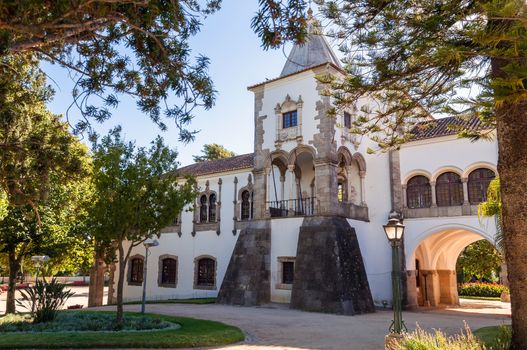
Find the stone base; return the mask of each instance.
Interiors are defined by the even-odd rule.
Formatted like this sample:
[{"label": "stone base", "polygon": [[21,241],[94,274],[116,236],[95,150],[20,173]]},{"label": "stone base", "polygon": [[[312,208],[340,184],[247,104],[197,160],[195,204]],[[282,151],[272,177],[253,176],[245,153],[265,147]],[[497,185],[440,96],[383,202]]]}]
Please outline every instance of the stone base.
[{"label": "stone base", "polygon": [[221,304],[251,306],[260,305],[270,302],[270,266],[271,232],[269,220],[254,220],[246,228],[241,231],[232,255],[221,287],[218,295],[217,302]]},{"label": "stone base", "polygon": [[341,217],[306,217],[300,229],[295,266],[295,276],[293,284],[290,308],[310,311],[343,314],[350,315],[374,312],[374,306],[355,230],[349,224],[347,220]]}]

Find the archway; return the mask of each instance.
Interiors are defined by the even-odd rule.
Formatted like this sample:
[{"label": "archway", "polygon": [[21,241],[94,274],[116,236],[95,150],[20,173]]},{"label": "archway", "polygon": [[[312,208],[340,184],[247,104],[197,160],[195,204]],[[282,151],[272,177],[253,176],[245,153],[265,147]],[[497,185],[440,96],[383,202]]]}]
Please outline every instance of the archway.
[{"label": "archway", "polygon": [[457,285],[456,265],[458,257],[465,248],[474,242],[485,239],[492,243],[494,242],[486,234],[462,226],[458,227],[444,228],[425,236],[417,245],[407,260],[407,281],[409,305],[427,306],[436,307],[440,305],[459,305],[459,299]]}]

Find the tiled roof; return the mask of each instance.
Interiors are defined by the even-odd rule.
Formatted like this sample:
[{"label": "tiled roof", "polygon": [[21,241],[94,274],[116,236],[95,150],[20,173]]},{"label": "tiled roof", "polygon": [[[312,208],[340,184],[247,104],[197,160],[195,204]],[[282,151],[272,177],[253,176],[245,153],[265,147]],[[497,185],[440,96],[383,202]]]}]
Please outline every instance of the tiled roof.
[{"label": "tiled roof", "polygon": [[178,169],[178,175],[192,175],[197,176],[218,173],[229,171],[251,168],[253,167],[254,153],[250,153],[227,158],[218,160],[206,161],[197,163],[187,166]]},{"label": "tiled roof", "polygon": [[487,127],[483,124],[479,118],[475,117],[468,119],[464,119],[457,117],[447,117],[445,118],[441,118],[430,121],[425,121],[417,124],[412,131],[413,137],[411,141],[426,139],[457,134],[460,130],[468,130],[473,131],[486,129]]}]

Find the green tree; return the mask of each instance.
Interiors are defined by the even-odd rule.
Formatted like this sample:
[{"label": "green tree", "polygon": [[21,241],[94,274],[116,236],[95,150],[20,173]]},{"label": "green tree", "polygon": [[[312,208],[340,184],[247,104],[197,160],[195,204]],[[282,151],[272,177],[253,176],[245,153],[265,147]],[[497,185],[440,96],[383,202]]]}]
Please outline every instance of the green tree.
[{"label": "green tree", "polygon": [[[192,118],[193,108],[200,106],[208,109],[213,105],[215,92],[207,71],[209,60],[203,56],[192,57],[188,42],[200,29],[202,19],[219,8],[221,0],[190,1],[142,0],[83,1],[57,0],[34,0],[30,1],[0,1],[0,55],[35,54],[38,58],[61,66],[68,70],[76,80],[72,95],[73,99],[72,106],[77,106],[84,119],[76,125],[78,130],[88,129],[90,120],[104,121],[111,116],[111,109],[117,106],[123,94],[134,98],[140,111],[150,116],[153,121],[163,128],[162,116],[165,115],[172,119],[180,130],[180,138],[187,141],[193,138],[193,133],[185,128]],[[176,96],[176,105],[169,105],[169,95]]]},{"label": "green tree", "polygon": [[38,63],[33,56],[0,56],[0,187],[7,197],[8,203],[13,206],[22,206],[29,205],[36,209],[39,203],[47,198],[50,185],[50,174],[54,173],[59,181],[67,181],[85,176],[86,171],[83,159],[87,152],[86,147],[82,147],[77,139],[68,130],[68,125],[47,110],[46,105],[54,92],[45,84],[45,77],[38,67]]},{"label": "green tree", "polygon": [[[80,222],[85,219],[86,208],[89,202],[89,194],[87,190],[86,181],[78,181],[62,182],[51,173],[50,187],[46,201],[40,201],[37,208],[30,205],[18,206],[8,205],[7,214],[0,222],[0,253],[6,256],[8,261],[9,276],[6,306],[6,313],[15,313],[15,290],[16,278],[25,260],[29,260],[32,255],[46,255],[50,257],[49,266],[45,267],[44,272],[54,266],[64,266],[75,253],[75,244],[80,241],[86,242],[84,235],[76,230]],[[84,255],[84,259],[89,259],[89,255]]]},{"label": "green tree", "polygon": [[91,223],[89,232],[100,244],[117,249],[118,269],[117,294],[117,322],[121,325],[123,318],[123,288],[126,277],[125,268],[133,248],[139,246],[148,238],[159,233],[162,228],[168,226],[185,206],[195,199],[195,182],[190,178],[179,184],[176,178],[176,152],[166,147],[159,136],[148,149],[135,147],[134,143],[124,141],[120,135],[119,127],[102,139],[100,144],[94,145],[94,187],[95,199],[89,213]]},{"label": "green tree", "polygon": [[467,277],[475,276],[478,280],[485,278],[489,280],[495,278],[499,272],[500,266],[503,260],[501,255],[494,245],[486,240],[481,240],[467,246],[460,255],[457,262],[457,270],[464,273],[463,274]]},{"label": "green tree", "polygon": [[[458,127],[461,135],[476,139],[493,135],[487,131],[496,128],[499,152],[498,168],[501,183],[502,227],[505,234],[505,254],[510,284],[513,334],[511,349],[527,349],[527,284],[524,279],[527,274],[527,210],[523,199],[527,197],[527,177],[517,175],[527,173],[527,139],[524,135],[527,125],[527,6],[524,0],[446,1],[425,0],[421,1],[401,0],[396,1],[356,0],[330,1],[318,0],[323,15],[332,22],[334,30],[330,33],[340,40],[340,47],[346,55],[345,63],[346,77],[320,77],[328,86],[327,94],[333,96],[335,105],[334,113],[351,106],[363,95],[379,101],[383,107],[374,110],[364,107],[357,112],[351,131],[369,137],[376,142],[381,150],[394,148],[411,139],[411,130],[419,121],[434,115],[448,114],[463,118],[478,117],[484,124],[479,130]],[[281,25],[282,20],[274,18],[288,14],[279,10],[285,1],[261,0],[268,8],[253,19],[253,27],[269,47],[280,46],[291,30]],[[302,1],[290,0],[286,2],[299,10],[306,5]],[[290,24],[300,28],[305,27],[305,21],[298,19]],[[270,31],[264,28],[276,23]]]},{"label": "green tree", "polygon": [[237,154],[227,149],[223,146],[218,144],[213,143],[211,144],[205,144],[201,151],[202,155],[194,155],[192,159],[196,162],[201,162],[211,160],[215,160],[233,157]]}]

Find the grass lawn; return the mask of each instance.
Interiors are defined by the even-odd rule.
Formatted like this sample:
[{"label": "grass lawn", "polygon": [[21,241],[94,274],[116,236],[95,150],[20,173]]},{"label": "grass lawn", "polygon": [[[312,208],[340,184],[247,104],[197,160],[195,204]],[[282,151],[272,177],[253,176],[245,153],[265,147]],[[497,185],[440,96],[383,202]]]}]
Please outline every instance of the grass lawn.
[{"label": "grass lawn", "polygon": [[[146,301],[146,304],[162,304],[166,303],[171,304],[169,303],[178,304],[213,304],[216,302],[216,298],[191,298],[187,299],[174,299],[160,300],[156,300]],[[123,304],[129,305],[136,304],[141,304],[141,301],[135,301],[131,302],[127,302]]]},{"label": "grass lawn", "polygon": [[[171,348],[202,347],[234,343],[243,340],[244,336],[239,328],[212,321],[153,314],[146,314],[145,316],[179,324],[180,328],[139,331],[106,331],[96,332],[92,331],[30,332],[2,332],[0,338],[0,349],[24,348]],[[88,313],[99,313],[112,314],[115,312],[91,311],[82,311]],[[141,314],[128,312],[124,315],[137,316]]]},{"label": "grass lawn", "polygon": [[489,327],[484,327],[476,330],[472,333],[476,336],[481,340],[488,349],[508,349],[507,343],[510,342],[511,330],[511,326],[491,326]]},{"label": "grass lawn", "polygon": [[499,297],[477,297],[465,295],[461,295],[460,294],[459,299],[469,299],[482,300],[486,300],[501,301],[501,298]]}]

